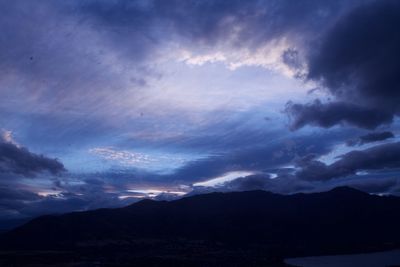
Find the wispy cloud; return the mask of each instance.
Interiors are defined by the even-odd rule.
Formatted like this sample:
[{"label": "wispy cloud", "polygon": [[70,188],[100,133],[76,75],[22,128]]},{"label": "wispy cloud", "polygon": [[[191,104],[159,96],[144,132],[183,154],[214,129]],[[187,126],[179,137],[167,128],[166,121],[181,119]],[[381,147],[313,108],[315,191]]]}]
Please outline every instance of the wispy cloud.
[{"label": "wispy cloud", "polygon": [[147,155],[139,153],[132,152],[125,150],[116,150],[112,148],[108,147],[103,147],[101,148],[93,148],[89,150],[89,152],[98,155],[107,160],[115,161],[124,165],[130,165],[134,166],[138,164],[147,164],[152,162],[156,159],[152,159]]}]

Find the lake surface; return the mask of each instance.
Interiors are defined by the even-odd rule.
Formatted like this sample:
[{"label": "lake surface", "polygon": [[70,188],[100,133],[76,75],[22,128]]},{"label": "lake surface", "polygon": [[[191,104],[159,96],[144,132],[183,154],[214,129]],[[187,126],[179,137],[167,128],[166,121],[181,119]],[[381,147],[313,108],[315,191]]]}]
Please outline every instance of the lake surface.
[{"label": "lake surface", "polygon": [[377,267],[396,266],[400,266],[400,250],[394,250],[390,251],[364,254],[339,255],[331,256],[320,256],[312,257],[294,258],[286,259],[285,263],[301,267],[367,267]]}]

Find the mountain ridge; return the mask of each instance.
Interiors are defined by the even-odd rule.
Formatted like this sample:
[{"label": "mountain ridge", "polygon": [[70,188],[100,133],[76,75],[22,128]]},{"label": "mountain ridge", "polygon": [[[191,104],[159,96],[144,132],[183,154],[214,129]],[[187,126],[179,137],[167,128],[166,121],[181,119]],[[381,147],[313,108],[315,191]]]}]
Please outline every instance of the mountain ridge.
[{"label": "mountain ridge", "polygon": [[190,247],[189,251],[205,250],[209,254],[211,249],[225,252],[240,249],[248,254],[271,255],[281,258],[291,256],[296,256],[362,252],[396,248],[400,248],[400,232],[397,227],[400,223],[400,197],[372,195],[349,187],[340,187],[329,191],[307,194],[301,193],[289,195],[282,195],[260,190],[237,192],[213,193],[191,196],[171,201],[143,200],[125,207],[114,209],[103,209],[54,215],[41,216],[3,235],[0,239],[1,250],[70,250],[74,251],[108,249],[117,250],[142,251],[145,247],[157,254],[169,251],[175,255],[180,255],[176,247],[186,251]]}]

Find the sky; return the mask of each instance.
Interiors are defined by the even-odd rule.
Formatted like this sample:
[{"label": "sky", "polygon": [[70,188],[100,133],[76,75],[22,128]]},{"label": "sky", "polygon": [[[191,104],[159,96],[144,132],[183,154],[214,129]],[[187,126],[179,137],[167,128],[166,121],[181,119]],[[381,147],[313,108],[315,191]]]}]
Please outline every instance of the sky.
[{"label": "sky", "polygon": [[395,0],[346,0],[330,1],[308,0],[297,1],[285,0],[87,0],[83,1],[39,0],[0,0],[2,14],[0,18],[0,221],[32,217],[44,214],[123,206],[147,197],[168,201],[187,195],[219,191],[265,190],[283,194],[325,191],[338,186],[350,186],[370,193],[400,195],[400,30],[400,2]]}]

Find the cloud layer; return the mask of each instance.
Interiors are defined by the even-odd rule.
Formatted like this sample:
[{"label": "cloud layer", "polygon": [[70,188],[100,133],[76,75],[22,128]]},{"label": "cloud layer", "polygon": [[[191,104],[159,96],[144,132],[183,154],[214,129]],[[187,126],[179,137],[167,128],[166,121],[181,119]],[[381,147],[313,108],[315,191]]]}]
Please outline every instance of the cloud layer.
[{"label": "cloud layer", "polygon": [[340,156],[338,160],[328,166],[326,164],[313,158],[305,158],[298,163],[301,169],[296,175],[301,179],[310,180],[327,180],[356,174],[357,171],[388,169],[396,169],[400,167],[400,142],[390,143],[376,146],[360,151],[355,150]]},{"label": "cloud layer", "polygon": [[[299,115],[292,113],[296,118],[293,127],[298,128],[306,124],[315,125],[325,127],[347,122],[361,128],[372,129],[382,124],[386,124],[392,122],[392,116],[398,116],[400,109],[400,84],[399,79],[400,71],[399,59],[400,34],[396,26],[400,23],[400,5],[398,1],[386,0],[388,1],[378,1],[356,8],[337,22],[333,27],[322,36],[314,48],[308,54],[308,71],[307,78],[319,82],[335,98],[331,103],[305,105],[297,104],[292,107],[300,111]],[[314,111],[322,111],[322,115],[315,114],[318,118],[308,115]],[[332,114],[341,114],[336,117]]]},{"label": "cloud layer", "polygon": [[28,177],[34,177],[39,173],[47,171],[51,174],[58,174],[65,171],[63,164],[56,159],[52,159],[42,155],[35,154],[31,152],[27,149],[5,141],[0,141],[0,173],[6,173],[22,175]]},{"label": "cloud layer", "polygon": [[355,104],[343,102],[338,102],[322,103],[317,100],[309,104],[297,104],[289,102],[286,107],[286,112],[292,120],[291,123],[291,129],[296,130],[308,125],[310,125],[328,128],[338,124],[346,125],[351,125],[362,128],[369,129],[374,129],[382,124],[390,124],[393,120],[393,114],[379,109],[368,107],[359,106]]}]

